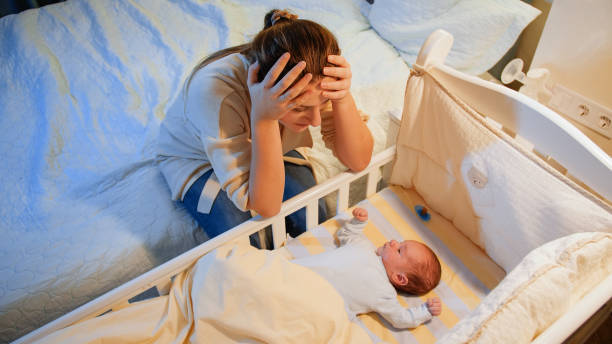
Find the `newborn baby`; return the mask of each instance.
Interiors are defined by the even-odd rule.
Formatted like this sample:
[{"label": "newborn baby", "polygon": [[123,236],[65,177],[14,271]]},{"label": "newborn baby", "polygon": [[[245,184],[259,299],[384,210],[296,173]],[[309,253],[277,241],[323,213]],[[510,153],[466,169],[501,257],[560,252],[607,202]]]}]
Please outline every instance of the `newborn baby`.
[{"label": "newborn baby", "polygon": [[439,260],[431,249],[425,245],[416,241],[408,240],[401,243],[393,240],[376,249],[362,233],[368,218],[367,210],[357,207],[353,211],[353,218],[337,231],[340,247],[320,254],[292,260],[293,262],[313,270],[330,282],[344,299],[349,314],[353,319],[356,315],[373,311],[378,313],[396,328],[413,328],[441,313],[441,304],[439,298],[431,298],[420,306],[412,308],[404,308],[398,302],[396,288],[414,295],[422,295],[433,289],[440,282],[441,270]]}]

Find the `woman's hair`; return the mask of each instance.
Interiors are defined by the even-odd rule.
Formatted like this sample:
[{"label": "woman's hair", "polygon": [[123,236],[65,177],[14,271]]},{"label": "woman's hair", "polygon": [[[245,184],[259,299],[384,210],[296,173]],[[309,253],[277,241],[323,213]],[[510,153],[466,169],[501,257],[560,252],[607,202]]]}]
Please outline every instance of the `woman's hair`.
[{"label": "woman's hair", "polygon": [[406,272],[408,283],[403,286],[396,286],[396,288],[408,293],[415,295],[421,295],[425,294],[433,289],[438,285],[441,278],[441,265],[435,253],[427,245],[423,245],[426,249],[428,257],[422,262],[412,265],[412,269]]},{"label": "woman's hair", "polygon": [[340,55],[340,50],[338,44],[333,34],[321,25],[309,20],[299,19],[296,15],[284,10],[273,9],[266,14],[264,20],[264,27],[254,38],[251,42],[217,51],[204,59],[196,65],[186,83],[187,90],[193,77],[198,70],[221,58],[234,53],[240,53],[246,56],[251,63],[258,62],[260,66],[257,77],[258,81],[262,80],[282,54],[286,52],[290,52],[290,59],[277,80],[279,80],[300,61],[306,61],[306,66],[297,80],[307,73],[311,73],[314,79],[318,78],[323,76],[323,68],[328,64],[327,55]]}]

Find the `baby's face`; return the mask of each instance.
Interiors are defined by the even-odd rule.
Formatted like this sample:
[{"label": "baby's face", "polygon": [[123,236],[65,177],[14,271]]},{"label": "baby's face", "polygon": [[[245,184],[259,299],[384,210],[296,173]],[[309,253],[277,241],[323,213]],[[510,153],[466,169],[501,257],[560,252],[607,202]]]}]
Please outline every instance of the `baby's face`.
[{"label": "baby's face", "polygon": [[392,273],[403,273],[409,270],[410,264],[416,263],[428,259],[428,252],[424,245],[416,241],[408,240],[399,243],[393,240],[387,242],[376,250],[376,254],[380,256],[384,265],[388,275]]}]

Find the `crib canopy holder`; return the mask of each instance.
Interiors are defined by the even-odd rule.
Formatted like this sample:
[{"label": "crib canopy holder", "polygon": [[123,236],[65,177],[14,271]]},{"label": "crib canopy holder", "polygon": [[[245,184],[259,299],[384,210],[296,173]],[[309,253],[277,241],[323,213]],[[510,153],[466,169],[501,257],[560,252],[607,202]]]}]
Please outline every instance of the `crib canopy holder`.
[{"label": "crib canopy holder", "polygon": [[535,100],[501,85],[491,83],[474,76],[463,74],[445,65],[444,61],[452,45],[453,39],[451,34],[441,29],[435,31],[428,37],[419,53],[415,67],[427,70],[443,84],[452,93],[483,115],[498,123],[504,130],[512,135],[529,150],[534,150],[539,155],[569,177],[587,185],[593,191],[609,202],[612,197],[612,158],[576,127],[557,113]]}]

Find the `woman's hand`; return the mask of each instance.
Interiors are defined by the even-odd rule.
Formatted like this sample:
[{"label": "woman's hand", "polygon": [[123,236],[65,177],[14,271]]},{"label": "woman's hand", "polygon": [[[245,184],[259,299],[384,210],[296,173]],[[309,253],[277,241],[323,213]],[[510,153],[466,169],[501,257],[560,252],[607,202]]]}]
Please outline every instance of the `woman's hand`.
[{"label": "woman's hand", "polygon": [[321,95],[333,101],[340,101],[346,98],[346,97],[350,92],[352,74],[349,63],[347,62],[345,58],[339,55],[329,55],[327,59],[335,67],[324,67],[323,71],[324,75],[333,78],[334,80],[327,78],[321,82],[321,88],[325,90]]},{"label": "woman's hand", "polygon": [[302,92],[312,78],[312,74],[308,73],[292,86],[291,86],[305,67],[306,63],[302,61],[295,66],[278,82],[276,81],[282,71],[285,67],[290,57],[290,53],[284,53],[269,71],[261,82],[257,82],[257,75],[260,65],[256,62],[249,67],[247,85],[249,90],[251,101],[251,122],[255,123],[261,120],[277,120],[288,111],[299,105],[308,94]]},{"label": "woman's hand", "polygon": [[373,139],[368,128],[362,120],[357,109],[350,91],[352,74],[349,63],[344,57],[337,55],[329,55],[327,59],[334,66],[324,67],[323,72],[325,76],[320,85],[323,90],[322,96],[330,99],[332,103],[333,125],[335,130],[334,145],[334,150],[335,154],[341,162],[351,170],[356,172],[364,169],[369,163],[371,158],[373,146]]}]

